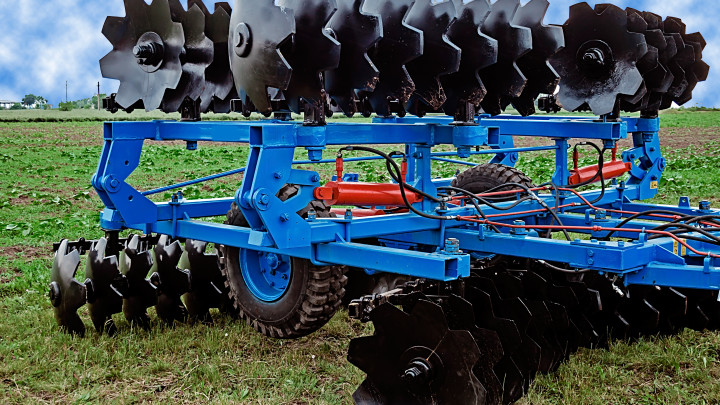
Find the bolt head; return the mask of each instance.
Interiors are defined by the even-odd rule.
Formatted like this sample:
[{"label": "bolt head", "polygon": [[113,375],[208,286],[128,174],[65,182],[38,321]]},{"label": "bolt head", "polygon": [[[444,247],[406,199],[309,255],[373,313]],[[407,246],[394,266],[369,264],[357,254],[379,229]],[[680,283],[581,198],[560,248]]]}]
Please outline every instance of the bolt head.
[{"label": "bolt head", "polygon": [[250,27],[245,23],[239,23],[234,30],[233,40],[234,50],[237,56],[242,58],[246,57],[250,54],[252,47],[252,37]]},{"label": "bolt head", "polygon": [[52,282],[50,285],[49,290],[49,297],[51,302],[54,307],[58,307],[60,306],[62,301],[61,298],[61,292],[59,286],[56,282]]}]

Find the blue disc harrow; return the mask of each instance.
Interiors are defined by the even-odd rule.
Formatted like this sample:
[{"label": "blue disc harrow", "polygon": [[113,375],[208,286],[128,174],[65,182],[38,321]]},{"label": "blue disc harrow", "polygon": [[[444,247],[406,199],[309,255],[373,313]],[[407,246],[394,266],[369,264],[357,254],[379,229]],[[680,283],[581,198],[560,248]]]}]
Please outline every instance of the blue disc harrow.
[{"label": "blue disc harrow", "polygon": [[[150,329],[152,307],[163,322],[198,321],[212,324],[215,310],[240,318],[267,337],[290,339],[308,335],[322,327],[345,304],[352,318],[375,324],[375,335],[351,340],[348,359],[368,375],[353,397],[357,404],[430,403],[506,404],[520,399],[536,375],[553,371],[578,348],[603,346],[611,339],[675,333],[684,328],[720,329],[720,210],[684,197],[673,207],[643,202],[656,198],[667,163],[661,150],[659,109],[688,100],[695,85],[707,77],[701,34],[687,34],[680,19],[606,5],[575,4],[565,26],[543,25],[546,0],[450,1],[293,0],[220,2],[212,13],[200,2],[190,2],[187,12],[176,0],[126,0],[127,17],[109,17],[104,32],[115,48],[101,62],[104,75],[121,80],[120,90],[104,103],[113,111],[141,108],[182,112],[181,121],[105,122],[104,145],[92,184],[105,206],[99,221],[106,238],[57,243],[50,294],[60,328],[81,336],[86,328],[76,311],[86,302],[97,333],[117,334],[114,315],[123,312],[128,322]],[[185,144],[189,155],[205,144],[224,143],[249,150],[248,159],[233,170],[151,190],[138,190],[129,179],[139,175],[143,147],[149,142]],[[242,174],[235,195],[199,200],[185,199],[184,188]],[[548,179],[532,179],[514,167],[525,153],[555,160]],[[346,173],[345,163],[373,161],[392,179],[386,183],[364,182],[364,173]],[[201,113],[229,111],[265,114],[263,121],[200,121]],[[468,167],[451,178],[436,177],[438,162]],[[533,115],[537,109],[592,111],[594,116]],[[372,120],[339,122],[326,119],[336,113],[374,115]],[[85,283],[74,278],[84,253],[88,255]],[[580,150],[598,158],[596,164],[579,168]],[[518,138],[533,138],[532,146],[518,146]],[[500,115],[510,105],[523,115]],[[321,175],[329,164],[336,176]],[[169,202],[156,197],[171,192]]]}]

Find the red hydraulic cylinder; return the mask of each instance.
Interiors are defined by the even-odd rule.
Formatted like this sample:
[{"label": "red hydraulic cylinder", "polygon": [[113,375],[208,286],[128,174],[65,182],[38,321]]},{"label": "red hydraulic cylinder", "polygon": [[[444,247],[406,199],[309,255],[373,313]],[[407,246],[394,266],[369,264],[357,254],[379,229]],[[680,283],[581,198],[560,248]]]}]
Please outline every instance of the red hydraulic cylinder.
[{"label": "red hydraulic cylinder", "polygon": [[[342,182],[331,182],[322,187],[315,188],[314,198],[324,201],[329,206],[338,205],[342,206],[401,207],[406,206],[401,193],[400,186],[397,184]],[[406,189],[405,192],[409,203],[412,204],[422,201],[422,196]]]},{"label": "red hydraulic cylinder", "polygon": [[[601,181],[599,174],[598,176],[599,167],[598,165],[588,166],[589,167],[578,168],[578,153],[576,152],[573,157],[575,169],[570,172],[571,174],[569,178],[568,185],[572,185],[583,184],[593,179],[592,183],[596,183]],[[632,167],[632,164],[616,159],[616,148],[613,151],[613,159],[609,162],[604,162],[602,172],[604,180],[610,180],[621,176],[631,171]]]}]

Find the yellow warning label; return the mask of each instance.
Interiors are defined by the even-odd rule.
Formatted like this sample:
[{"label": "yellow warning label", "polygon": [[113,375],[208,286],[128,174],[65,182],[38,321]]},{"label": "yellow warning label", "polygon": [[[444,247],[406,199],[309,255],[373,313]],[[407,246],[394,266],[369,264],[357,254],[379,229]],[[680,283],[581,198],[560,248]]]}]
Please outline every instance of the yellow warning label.
[{"label": "yellow warning label", "polygon": [[[673,243],[673,253],[676,255],[682,256],[686,256],[687,254],[687,248],[685,245],[681,244],[676,240]],[[682,243],[686,243],[686,239],[681,239]]]},{"label": "yellow warning label", "polygon": [[652,181],[650,184],[650,188],[653,189],[658,189],[658,181]]}]

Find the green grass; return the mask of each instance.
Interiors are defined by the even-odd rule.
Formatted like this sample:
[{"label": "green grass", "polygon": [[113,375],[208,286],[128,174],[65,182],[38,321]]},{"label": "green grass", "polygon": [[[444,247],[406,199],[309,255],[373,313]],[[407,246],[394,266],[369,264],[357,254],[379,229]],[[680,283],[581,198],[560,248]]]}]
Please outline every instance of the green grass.
[{"label": "green grass", "polygon": [[[96,226],[101,205],[89,184],[101,149],[102,129],[98,122],[27,123],[0,123],[0,245],[0,403],[60,402],[64,403],[174,401],[185,403],[311,403],[344,404],[365,376],[344,360],[349,339],[371,332],[372,327],[349,320],[346,313],[339,314],[327,327],[311,337],[287,343],[263,338],[243,324],[218,316],[216,326],[184,325],[169,329],[157,324],[151,333],[131,329],[118,317],[121,334],[115,338],[99,337],[92,333],[86,339],[72,339],[57,330],[46,295],[51,261],[51,244],[63,238],[95,238],[102,235]],[[582,350],[554,375],[538,378],[524,402],[528,404],[720,403],[720,335],[685,331],[680,337],[648,339],[636,344],[616,343],[607,350]],[[711,139],[699,146],[693,146],[695,129],[706,128],[710,138],[720,133],[720,113],[681,111],[663,114],[663,139],[676,146],[664,149],[670,161],[657,202],[674,203],[683,195],[720,202],[720,143]],[[142,190],[243,166],[248,152],[244,147],[202,144],[200,151],[187,152],[182,145],[148,144],[138,171],[130,182]],[[554,159],[544,153],[525,154],[518,166],[539,182],[547,180],[554,169]],[[183,190],[189,198],[229,196],[239,185],[242,177],[238,176]],[[347,170],[362,173],[364,181],[381,181],[387,179],[384,169],[373,162],[348,165]],[[434,175],[450,176],[463,166],[438,163]],[[324,165],[319,171],[326,180],[333,173],[334,165]],[[592,164],[593,157],[585,155],[583,164]],[[137,112],[139,120],[152,116]],[[169,193],[156,197],[167,201]],[[0,120],[11,116],[1,111]],[[80,316],[89,320],[85,309]],[[694,129],[683,129],[690,122]]]}]

